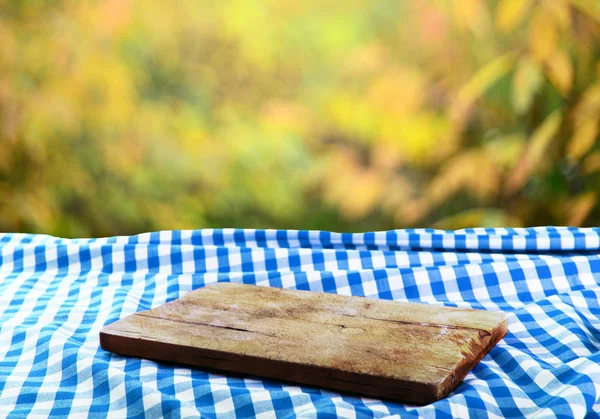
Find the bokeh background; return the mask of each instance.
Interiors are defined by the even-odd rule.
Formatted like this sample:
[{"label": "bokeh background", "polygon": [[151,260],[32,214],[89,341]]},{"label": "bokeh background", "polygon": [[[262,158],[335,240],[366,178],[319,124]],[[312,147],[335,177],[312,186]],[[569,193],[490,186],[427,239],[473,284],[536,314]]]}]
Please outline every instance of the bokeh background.
[{"label": "bokeh background", "polygon": [[359,231],[414,227],[458,228],[476,226],[595,225],[600,219],[600,138],[600,2],[596,0],[330,0],[192,1],[128,0],[0,0],[0,231],[38,232],[68,237],[108,236],[163,229],[218,227],[290,228]]}]

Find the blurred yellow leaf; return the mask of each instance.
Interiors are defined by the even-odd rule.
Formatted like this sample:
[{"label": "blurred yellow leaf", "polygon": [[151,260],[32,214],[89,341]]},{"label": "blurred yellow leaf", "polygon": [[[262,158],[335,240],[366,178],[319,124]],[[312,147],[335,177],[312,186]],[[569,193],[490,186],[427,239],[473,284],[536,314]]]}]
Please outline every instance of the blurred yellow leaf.
[{"label": "blurred yellow leaf", "polygon": [[330,203],[339,207],[344,216],[353,219],[357,219],[363,217],[373,210],[379,202],[384,191],[385,184],[376,170],[364,169],[357,160],[357,156],[353,153],[339,148],[330,154],[328,161],[329,169],[325,175],[324,186],[325,199]]},{"label": "blurred yellow leaf", "polygon": [[551,15],[543,10],[538,8],[533,15],[529,29],[529,48],[534,59],[540,63],[543,63],[555,50],[558,40],[558,32],[554,20]]},{"label": "blurred yellow leaf", "polygon": [[288,132],[295,132],[301,135],[306,135],[310,119],[310,113],[308,108],[303,104],[290,101],[277,100],[273,100],[264,104],[262,111],[262,119],[268,127],[276,128]]},{"label": "blurred yellow leaf", "polygon": [[533,163],[540,160],[551,141],[557,132],[562,121],[562,115],[560,111],[555,111],[547,117],[543,123],[539,126],[533,134],[530,141],[530,145],[527,158]]},{"label": "blurred yellow leaf", "polygon": [[472,20],[477,19],[477,15],[480,11],[481,4],[480,0],[462,0],[457,2],[453,2],[453,6],[452,11],[454,14],[455,18],[460,25],[468,26],[468,22]]},{"label": "blurred yellow leaf", "polygon": [[514,63],[514,54],[513,52],[500,56],[478,70],[467,84],[462,88],[458,94],[458,100],[462,102],[471,102],[475,100],[480,96],[495,82],[509,71]]},{"label": "blurred yellow leaf", "polygon": [[[373,145],[371,157],[374,166],[383,171],[393,171],[399,164],[401,160],[399,150],[395,145],[391,145],[384,142],[376,143]],[[3,157],[0,154],[0,158]],[[2,160],[0,159],[0,163]]]},{"label": "blurred yellow leaf", "polygon": [[370,75],[385,65],[387,59],[389,59],[390,51],[384,47],[386,46],[377,42],[373,42],[366,45],[362,45],[349,52],[345,57],[343,70],[348,75],[353,76]]},{"label": "blurred yellow leaf", "polygon": [[572,112],[574,123],[573,135],[567,146],[567,152],[569,157],[576,159],[582,158],[594,145],[598,141],[598,137],[600,118],[600,82],[596,82],[587,89],[583,94],[581,99]]},{"label": "blurred yellow leaf", "polygon": [[569,55],[562,51],[556,50],[546,62],[549,79],[563,95],[566,95],[571,89],[573,81],[573,68]]},{"label": "blurred yellow leaf", "polygon": [[17,52],[19,49],[19,44],[16,38],[14,30],[12,26],[6,22],[2,22],[0,25],[0,45],[2,45],[2,48],[0,48],[0,64],[2,67],[8,64],[9,68],[15,62],[18,55]]},{"label": "blurred yellow leaf", "polygon": [[492,160],[501,168],[505,170],[510,169],[515,166],[523,152],[526,139],[521,133],[514,133],[496,138],[485,144],[485,150]]},{"label": "blurred yellow leaf", "polygon": [[128,123],[135,108],[134,103],[136,96],[133,74],[126,65],[117,57],[98,51],[92,51],[80,64],[74,77],[65,80],[65,84],[72,84],[81,104],[90,110],[90,120],[100,126],[120,127]]},{"label": "blurred yellow leaf", "polygon": [[496,11],[496,27],[503,32],[510,32],[522,21],[533,3],[533,0],[503,0],[498,3]]},{"label": "blurred yellow leaf", "polygon": [[[374,80],[368,91],[366,98],[368,102],[372,103],[380,109],[387,112],[392,112],[396,117],[404,116],[416,112],[422,105],[425,98],[425,89],[427,82],[422,73],[416,69],[406,68],[398,68],[389,71]],[[354,106],[361,100],[355,100],[352,105]]]},{"label": "blurred yellow leaf", "polygon": [[509,52],[493,60],[479,69],[468,82],[458,92],[452,111],[453,117],[459,117],[489,88],[502,77],[508,73],[514,67],[515,56],[515,52]]},{"label": "blurred yellow leaf", "polygon": [[439,47],[444,45],[444,40],[449,34],[449,17],[446,12],[439,7],[439,1],[437,6],[432,2],[407,2],[414,10],[410,12],[414,17],[415,28],[416,32],[411,35],[416,38],[424,45],[428,46],[435,46]]},{"label": "blurred yellow leaf", "polygon": [[123,29],[127,25],[128,21],[131,17],[133,5],[131,1],[127,0],[107,0],[99,4],[100,11],[96,11],[101,18],[97,19],[98,29],[102,31],[111,32],[115,32]]},{"label": "blurred yellow leaf", "polygon": [[384,191],[381,197],[381,207],[385,213],[393,214],[396,216],[400,216],[400,212],[404,209],[406,205],[413,201],[416,194],[415,191],[415,184],[412,180],[408,179],[402,175],[394,175],[388,172],[382,172],[381,175],[383,182]]},{"label": "blurred yellow leaf", "polygon": [[584,160],[582,165],[584,174],[589,175],[600,171],[600,152],[596,152],[591,154]]},{"label": "blurred yellow leaf", "polygon": [[335,126],[337,131],[349,137],[352,141],[367,142],[377,133],[377,116],[376,111],[368,101],[360,100],[360,96],[346,92],[340,91],[329,99],[327,104],[326,115]]},{"label": "blurred yellow leaf", "polygon": [[377,206],[385,189],[385,183],[381,180],[376,172],[372,171],[364,171],[356,176],[352,181],[351,189],[352,193],[346,195],[340,203],[342,212],[350,218],[357,219],[365,216]]},{"label": "blurred yellow leaf", "polygon": [[433,164],[453,151],[455,144],[445,139],[449,129],[449,123],[445,117],[432,112],[423,111],[403,118],[398,118],[393,115],[381,119],[381,142],[386,145],[391,153],[395,152],[400,159],[415,164]]},{"label": "blurred yellow leaf", "polygon": [[570,22],[571,18],[570,13],[570,0],[552,0],[543,2],[541,6],[545,9],[548,14],[552,17],[554,21],[561,30],[568,30],[570,26]]},{"label": "blurred yellow leaf", "polygon": [[583,120],[579,125],[575,127],[574,133],[569,142],[567,148],[567,155],[571,158],[578,160],[591,149],[597,140],[598,132],[598,117]]},{"label": "blurred yellow leaf", "polygon": [[526,56],[520,59],[513,77],[512,84],[512,101],[513,107],[518,114],[522,114],[529,109],[535,94],[539,89],[543,80],[543,76],[539,67],[533,60]]},{"label": "blurred yellow leaf", "polygon": [[597,200],[597,196],[596,192],[589,192],[580,195],[573,199],[569,203],[569,217],[567,222],[569,226],[581,226],[585,221],[587,217],[596,204]]},{"label": "blurred yellow leaf", "polygon": [[592,18],[597,22],[600,23],[600,3],[596,0],[570,0],[570,3],[578,9]]},{"label": "blurred yellow leaf", "polygon": [[471,149],[462,152],[445,163],[437,175],[431,182],[426,192],[426,199],[428,204],[432,206],[436,206],[458,191],[464,188],[473,195],[482,200],[489,199],[498,188],[499,176],[498,170],[490,159],[490,155],[483,150],[479,149]]},{"label": "blurred yellow leaf", "polygon": [[56,211],[53,204],[51,195],[48,191],[42,190],[32,190],[30,194],[21,196],[21,206],[20,210],[30,223],[43,230],[49,230],[54,224],[56,217]]},{"label": "blurred yellow leaf", "polygon": [[490,26],[489,21],[489,16],[487,12],[487,9],[481,0],[462,0],[453,2],[453,13],[458,27],[466,28],[476,34],[481,35],[488,31]]},{"label": "blurred yellow leaf", "polygon": [[510,195],[520,189],[525,183],[530,175],[543,160],[544,154],[560,127],[562,120],[562,115],[560,111],[555,111],[547,117],[543,123],[539,126],[533,134],[521,160],[518,165],[513,171],[509,177],[506,184],[506,190]]},{"label": "blurred yellow leaf", "polygon": [[584,92],[580,101],[577,105],[574,112],[574,116],[576,121],[580,122],[588,118],[593,118],[597,117],[600,112],[600,81],[592,85]]}]

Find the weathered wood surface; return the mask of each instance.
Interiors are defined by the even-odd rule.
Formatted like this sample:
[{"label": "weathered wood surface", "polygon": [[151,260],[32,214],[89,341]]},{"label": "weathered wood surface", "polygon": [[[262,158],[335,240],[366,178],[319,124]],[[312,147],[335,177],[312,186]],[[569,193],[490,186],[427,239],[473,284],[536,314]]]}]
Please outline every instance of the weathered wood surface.
[{"label": "weathered wood surface", "polygon": [[100,334],[101,345],[104,349],[120,354],[278,379],[415,404],[425,404],[446,397],[463,379],[467,373],[507,332],[506,315],[502,313],[450,308],[423,304],[406,303],[248,285],[220,283],[191,292],[181,298],[149,311],[136,313],[103,328]]}]

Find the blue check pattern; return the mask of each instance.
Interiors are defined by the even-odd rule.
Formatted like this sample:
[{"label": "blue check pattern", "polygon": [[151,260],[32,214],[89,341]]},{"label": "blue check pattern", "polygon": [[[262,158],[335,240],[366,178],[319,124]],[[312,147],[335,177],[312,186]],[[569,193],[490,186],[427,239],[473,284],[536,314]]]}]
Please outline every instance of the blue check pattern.
[{"label": "blue check pattern", "polygon": [[[427,229],[347,234],[312,231],[243,230],[236,229],[156,232],[136,236],[69,240],[42,235],[0,234],[0,417],[96,416],[101,417],[299,417],[303,418],[402,417],[446,418],[457,417],[600,417],[600,229],[550,228],[525,229],[470,229],[452,232]],[[147,310],[214,282],[231,282],[500,311],[509,313],[509,334],[469,373],[463,383],[447,399],[422,407],[359,397],[268,380],[228,376],[112,354],[98,347],[101,327],[137,311]]]}]

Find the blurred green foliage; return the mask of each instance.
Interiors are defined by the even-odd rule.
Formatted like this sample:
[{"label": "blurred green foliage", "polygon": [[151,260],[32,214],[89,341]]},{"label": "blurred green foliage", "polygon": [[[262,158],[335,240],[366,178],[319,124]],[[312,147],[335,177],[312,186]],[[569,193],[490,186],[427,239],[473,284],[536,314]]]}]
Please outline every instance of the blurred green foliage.
[{"label": "blurred green foliage", "polygon": [[420,226],[455,228],[472,226],[587,225],[599,223],[600,3],[596,0],[418,0],[244,1],[64,0],[0,0],[0,229],[77,236],[118,235],[161,229],[216,227],[261,227],[358,231]]}]

